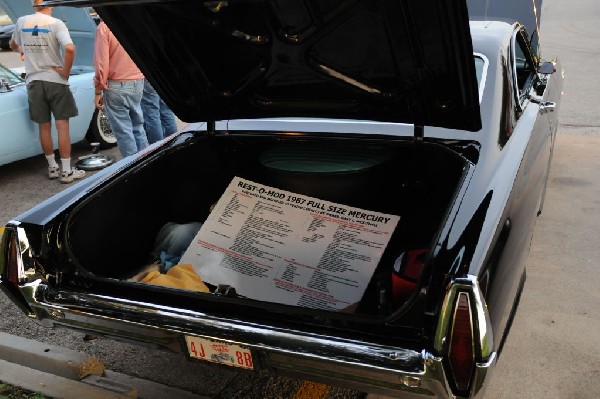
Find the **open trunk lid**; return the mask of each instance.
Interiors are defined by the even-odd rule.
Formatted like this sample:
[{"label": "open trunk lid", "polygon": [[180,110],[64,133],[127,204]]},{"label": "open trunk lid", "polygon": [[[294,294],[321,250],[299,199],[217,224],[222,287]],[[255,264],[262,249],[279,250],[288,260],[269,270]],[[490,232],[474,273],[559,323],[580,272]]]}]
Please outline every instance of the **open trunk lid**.
[{"label": "open trunk lid", "polygon": [[162,97],[180,119],[188,122],[273,117],[315,117],[396,122],[477,131],[481,128],[478,93],[466,4],[464,0],[399,1],[395,0],[331,1],[174,1],[109,0],[101,2],[73,0],[47,2],[53,4],[93,6]]}]

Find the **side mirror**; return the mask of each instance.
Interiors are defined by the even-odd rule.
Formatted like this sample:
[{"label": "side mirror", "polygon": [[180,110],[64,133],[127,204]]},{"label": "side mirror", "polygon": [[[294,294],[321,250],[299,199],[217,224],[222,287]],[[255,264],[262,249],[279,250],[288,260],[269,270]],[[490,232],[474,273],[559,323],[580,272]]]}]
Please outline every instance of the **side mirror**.
[{"label": "side mirror", "polygon": [[540,64],[538,68],[538,73],[543,74],[551,74],[555,72],[556,70],[554,64],[551,62],[544,62]]},{"label": "side mirror", "polygon": [[9,82],[6,78],[2,78],[1,81],[0,88],[0,92],[7,92],[12,91]]},{"label": "side mirror", "polygon": [[537,102],[541,101],[541,97],[542,98],[547,85],[548,77],[547,75],[553,74],[556,70],[554,63],[549,61],[541,63],[538,67],[538,73],[544,76],[539,76],[534,86],[535,91],[535,95],[539,97],[539,99],[532,98],[532,101]]}]

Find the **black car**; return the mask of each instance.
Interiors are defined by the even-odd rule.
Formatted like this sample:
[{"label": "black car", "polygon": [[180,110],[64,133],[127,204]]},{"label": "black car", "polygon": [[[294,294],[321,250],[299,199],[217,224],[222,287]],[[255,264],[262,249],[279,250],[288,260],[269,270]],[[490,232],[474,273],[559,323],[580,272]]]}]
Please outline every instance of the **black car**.
[{"label": "black car", "polygon": [[219,2],[118,0],[97,2],[76,0],[51,3],[94,7],[177,116],[190,124],[186,129],[90,177],[7,223],[0,246],[0,286],[26,314],[46,325],[59,325],[168,349],[204,361],[310,379],[367,392],[404,397],[480,397],[505,341],[525,283],[524,265],[536,220],[541,211],[554,143],[563,75],[559,61],[545,62],[537,45],[536,18],[530,2],[502,2],[520,12],[509,19],[461,0],[319,0],[287,2],[264,0]]},{"label": "black car", "polygon": [[13,34],[15,28],[15,24],[10,24],[6,25],[0,26],[0,48],[6,50],[10,50],[10,46],[9,44]]}]

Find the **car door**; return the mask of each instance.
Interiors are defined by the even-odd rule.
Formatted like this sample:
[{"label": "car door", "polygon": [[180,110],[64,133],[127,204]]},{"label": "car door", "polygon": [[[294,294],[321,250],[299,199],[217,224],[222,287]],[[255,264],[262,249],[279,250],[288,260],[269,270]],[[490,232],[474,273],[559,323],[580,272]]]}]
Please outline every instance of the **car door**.
[{"label": "car door", "polygon": [[0,87],[0,119],[2,126],[0,129],[0,165],[30,156],[40,151],[37,125],[32,122],[29,118],[28,104],[26,87],[24,81],[4,67],[0,65],[0,80],[2,80],[2,87]]},{"label": "car door", "polygon": [[517,103],[523,113],[521,119],[531,118],[533,120],[523,122],[532,124],[529,144],[523,159],[523,165],[525,172],[528,195],[533,196],[538,203],[535,212],[539,211],[542,203],[549,171],[549,165],[553,144],[553,139],[556,128],[556,102],[547,101],[549,90],[543,89],[547,86],[541,82],[542,77],[537,73],[538,66],[533,52],[529,44],[529,37],[523,27],[514,35],[512,43],[512,70],[516,84]]}]

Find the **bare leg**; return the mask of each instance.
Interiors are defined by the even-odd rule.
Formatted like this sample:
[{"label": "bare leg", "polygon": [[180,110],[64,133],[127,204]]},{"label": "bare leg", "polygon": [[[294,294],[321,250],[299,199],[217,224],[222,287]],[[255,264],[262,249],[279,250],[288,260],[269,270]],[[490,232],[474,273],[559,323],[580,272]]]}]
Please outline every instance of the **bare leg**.
[{"label": "bare leg", "polygon": [[52,155],[54,150],[53,147],[53,142],[51,134],[51,122],[44,123],[39,123],[39,131],[40,143],[44,153],[47,156]]},{"label": "bare leg", "polygon": [[58,142],[60,158],[63,159],[69,159],[71,156],[71,145],[69,133],[69,120],[68,119],[64,120],[57,120],[55,121],[58,134]]}]

